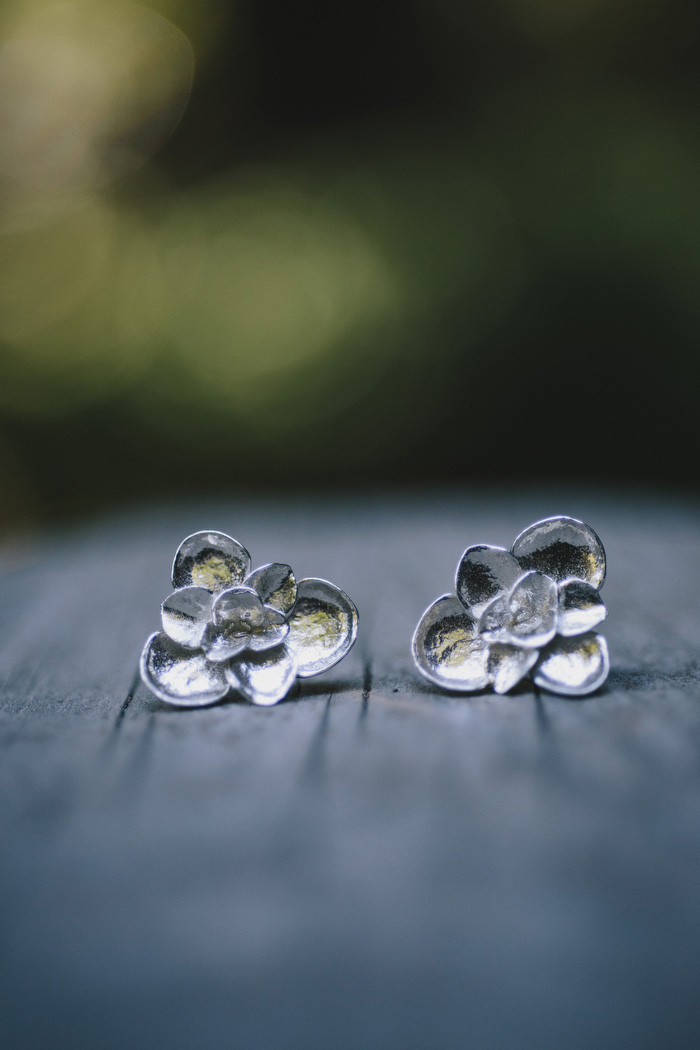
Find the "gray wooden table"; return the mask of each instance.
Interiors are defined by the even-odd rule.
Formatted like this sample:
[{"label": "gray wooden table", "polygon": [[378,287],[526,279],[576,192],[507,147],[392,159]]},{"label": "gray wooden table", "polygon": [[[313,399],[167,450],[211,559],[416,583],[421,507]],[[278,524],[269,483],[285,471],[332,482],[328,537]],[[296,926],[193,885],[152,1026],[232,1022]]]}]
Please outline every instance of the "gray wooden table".
[{"label": "gray wooden table", "polygon": [[[137,510],[62,532],[9,557],[0,578],[0,726],[2,962],[2,1047],[108,1050],[212,1047],[345,1050],[696,1048],[700,1039],[700,505],[656,495],[571,491],[439,492],[356,498],[249,500]],[[507,697],[443,695],[416,677],[407,654],[411,632],[423,608],[450,585],[460,551],[474,541],[508,545],[522,526],[556,512],[587,519],[606,543],[610,568],[605,590],[613,671],[604,692],[586,700],[566,700],[525,690]],[[307,681],[285,703],[269,710],[234,701],[198,711],[169,710],[134,681],[137,656],[169,587],[168,566],[180,538],[198,528],[222,528],[249,546],[255,562],[288,560],[299,575],[327,576],[348,591],[361,610],[360,635],[354,653],[328,675]]]}]

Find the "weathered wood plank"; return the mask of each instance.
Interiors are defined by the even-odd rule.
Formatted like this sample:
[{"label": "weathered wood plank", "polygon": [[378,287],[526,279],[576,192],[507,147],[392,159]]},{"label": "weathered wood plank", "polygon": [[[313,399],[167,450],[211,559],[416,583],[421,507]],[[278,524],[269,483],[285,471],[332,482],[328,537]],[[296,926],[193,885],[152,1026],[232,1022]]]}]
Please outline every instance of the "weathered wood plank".
[{"label": "weathered wood plank", "polygon": [[[7,930],[1,1026],[9,1047],[116,1048],[164,1045],[405,1050],[466,1046],[488,1048],[695,1047],[700,973],[700,507],[650,496],[557,491],[532,493],[423,493],[384,497],[248,501],[134,511],[50,537],[26,564],[2,576],[0,667],[1,892]],[[533,695],[455,697],[438,693],[415,676],[407,647],[421,609],[449,586],[457,559],[468,542],[507,543],[529,521],[561,510],[588,519],[605,541],[611,566],[605,592],[614,673],[602,694],[580,701]],[[233,702],[198,711],[170,710],[133,684],[136,659],[168,588],[169,561],[182,535],[207,526],[224,528],[247,544],[255,561],[289,560],[299,574],[328,576],[346,589],[361,609],[358,646],[331,674],[302,684],[290,701],[270,710]]]}]

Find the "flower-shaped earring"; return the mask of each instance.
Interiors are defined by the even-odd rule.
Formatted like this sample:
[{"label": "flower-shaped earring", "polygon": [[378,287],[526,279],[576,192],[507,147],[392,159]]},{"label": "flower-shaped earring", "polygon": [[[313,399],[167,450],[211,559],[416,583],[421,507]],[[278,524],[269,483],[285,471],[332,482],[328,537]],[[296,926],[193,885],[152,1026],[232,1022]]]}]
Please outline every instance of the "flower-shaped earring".
[{"label": "flower-shaped earring", "polygon": [[196,707],[215,703],[234,689],[255,704],[274,705],[287,694],[296,677],[310,677],[331,668],[345,656],[356,640],[359,613],[345,592],[325,580],[309,578],[297,582],[290,566],[278,563],[266,564],[251,572],[251,556],[239,542],[220,532],[199,532],[184,539],[175,556],[172,572],[173,593],[161,604],[162,631],[149,636],[139,661],[142,680],[162,701],[179,706]]},{"label": "flower-shaped earring", "polygon": [[461,558],[456,575],[456,592],[439,597],[422,615],[413,637],[412,652],[418,669],[429,681],[452,691],[473,691],[492,686],[497,693],[506,693],[530,672],[536,685],[553,692],[573,696],[589,694],[603,684],[610,670],[606,639],[593,630],[608,615],[599,594],[606,572],[605,551],[596,533],[584,523],[570,517],[553,517],[533,524],[517,537],[510,551],[485,544],[469,547]]}]

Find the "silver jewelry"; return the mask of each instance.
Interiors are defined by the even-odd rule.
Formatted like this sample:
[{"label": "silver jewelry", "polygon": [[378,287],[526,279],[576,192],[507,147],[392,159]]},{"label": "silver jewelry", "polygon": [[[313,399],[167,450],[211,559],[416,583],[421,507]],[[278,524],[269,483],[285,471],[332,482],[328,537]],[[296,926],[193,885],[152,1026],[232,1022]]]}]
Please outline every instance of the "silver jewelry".
[{"label": "silver jewelry", "polygon": [[422,615],[413,637],[412,650],[416,667],[428,680],[448,690],[463,692],[493,688],[496,693],[506,693],[530,673],[536,686],[562,695],[579,696],[593,692],[603,684],[610,670],[606,639],[593,630],[608,615],[599,593],[605,579],[606,563],[604,548],[596,533],[583,522],[567,517],[552,517],[531,525],[518,536],[510,550],[488,545],[471,546],[465,551],[457,567],[455,592],[439,597]]},{"label": "silver jewelry", "polygon": [[326,580],[309,578],[297,581],[289,565],[271,562],[252,571],[250,554],[238,541],[221,532],[205,531],[188,536],[178,548],[172,567],[172,582],[175,589],[161,605],[162,631],[150,635],[141,654],[140,670],[143,681],[164,703],[197,708],[223,699],[232,689],[259,706],[276,704],[288,693],[296,677],[310,677],[331,668],[345,656],[357,639],[358,615],[355,605],[344,592]]}]

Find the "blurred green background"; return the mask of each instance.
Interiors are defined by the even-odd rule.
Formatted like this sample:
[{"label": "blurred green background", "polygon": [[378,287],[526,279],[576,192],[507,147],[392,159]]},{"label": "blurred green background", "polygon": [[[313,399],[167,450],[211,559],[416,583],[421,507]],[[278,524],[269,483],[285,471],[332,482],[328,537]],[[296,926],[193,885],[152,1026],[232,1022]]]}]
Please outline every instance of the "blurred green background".
[{"label": "blurred green background", "polygon": [[323,0],[155,0],[148,4],[7,0],[0,15],[0,529],[7,530],[148,496],[306,486],[563,479],[697,486],[697,388],[700,375],[700,6],[678,0],[357,0],[336,5]]}]

